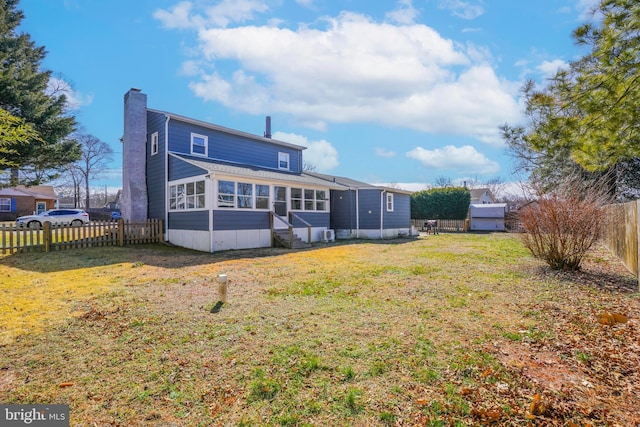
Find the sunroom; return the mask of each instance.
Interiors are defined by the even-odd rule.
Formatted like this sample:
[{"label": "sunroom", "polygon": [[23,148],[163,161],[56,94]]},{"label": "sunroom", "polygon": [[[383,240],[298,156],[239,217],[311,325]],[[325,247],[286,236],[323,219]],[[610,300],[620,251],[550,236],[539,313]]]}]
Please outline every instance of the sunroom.
[{"label": "sunroom", "polygon": [[167,184],[167,240],[178,245],[206,251],[268,247],[272,246],[278,230],[286,230],[291,235],[306,243],[320,241],[330,224],[330,211],[329,190],[343,187],[306,174],[288,173],[201,160],[175,154],[171,154],[174,171],[169,173],[171,179]]}]

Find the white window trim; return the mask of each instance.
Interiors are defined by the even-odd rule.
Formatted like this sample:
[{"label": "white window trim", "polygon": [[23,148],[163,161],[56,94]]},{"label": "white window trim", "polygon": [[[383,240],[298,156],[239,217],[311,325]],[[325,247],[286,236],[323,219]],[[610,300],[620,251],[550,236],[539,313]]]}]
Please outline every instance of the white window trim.
[{"label": "white window trim", "polygon": [[[208,194],[209,190],[209,185],[208,181],[205,177],[201,176],[195,176],[187,178],[168,182],[167,189],[167,212],[190,212],[208,210],[210,202]],[[186,184],[193,183],[195,188],[196,183],[200,181],[204,181],[204,206],[201,208],[194,208],[190,209],[186,208],[187,204],[186,196]],[[171,186],[185,185],[185,192],[184,196],[185,208],[183,209],[171,209]],[[200,194],[201,193],[197,193],[193,195]]]},{"label": "white window trim", "polygon": [[0,212],[10,212],[11,210],[11,198],[0,198],[1,203],[0,206],[8,205],[8,209],[0,209]]},{"label": "white window trim", "polygon": [[389,212],[393,212],[394,210],[394,194],[392,193],[387,193],[386,198],[386,211]]},{"label": "white window trim", "polygon": [[[290,158],[289,153],[279,152],[278,155],[278,169],[282,170],[286,170],[289,171],[290,169]],[[281,161],[284,161],[286,158],[286,167],[281,167]]]},{"label": "white window trim", "polygon": [[[329,193],[329,189],[321,188],[307,187],[303,186],[299,187],[295,186],[296,187],[288,187],[291,188],[300,189],[302,194],[301,193],[301,198],[295,198],[295,200],[300,200],[301,205],[300,209],[294,208],[293,205],[294,198],[292,197],[292,193],[290,190],[289,197],[289,202],[292,211],[301,212],[327,212],[329,209],[329,198],[321,199],[316,198],[318,191],[325,191],[325,197]],[[308,200],[305,196],[305,190],[313,191],[313,198]],[[305,209],[307,201],[312,201],[313,205],[313,209]],[[324,209],[321,210],[317,209],[317,202],[324,202]]]},{"label": "white window trim", "polygon": [[[191,155],[198,156],[207,157],[208,155],[208,136],[195,133],[191,133],[190,142],[190,151]],[[200,138],[204,140],[204,154],[194,152],[193,147],[194,149],[194,138]]]},{"label": "white window trim", "polygon": [[151,156],[158,154],[159,150],[159,139],[158,132],[154,132],[151,136]]},{"label": "white window trim", "polygon": [[[248,179],[237,177],[227,177],[221,176],[216,179],[214,187],[214,205],[213,209],[217,210],[230,211],[269,211],[273,205],[274,197],[274,192],[273,188],[274,184],[262,181],[255,181]],[[232,182],[234,185],[234,205],[226,207],[219,206],[219,197],[220,197],[218,181],[223,181]],[[238,199],[243,196],[238,195],[238,184],[252,184],[251,207],[239,207]],[[257,195],[257,185],[262,185],[268,187],[269,191],[268,197]],[[268,199],[267,208],[257,208],[257,198]]]}]

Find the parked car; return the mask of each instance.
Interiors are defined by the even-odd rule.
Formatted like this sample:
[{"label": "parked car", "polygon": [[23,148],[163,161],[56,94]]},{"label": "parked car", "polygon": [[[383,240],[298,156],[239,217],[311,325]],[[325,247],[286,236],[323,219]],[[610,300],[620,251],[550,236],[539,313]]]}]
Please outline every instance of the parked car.
[{"label": "parked car", "polygon": [[26,227],[37,229],[41,229],[45,222],[50,222],[52,224],[68,224],[76,226],[89,223],[89,217],[88,213],[81,209],[52,209],[36,215],[20,216],[16,221],[16,225],[21,228]]},{"label": "parked car", "polygon": [[117,220],[121,218],[122,218],[121,212],[117,211],[112,211],[111,214],[111,220]]}]

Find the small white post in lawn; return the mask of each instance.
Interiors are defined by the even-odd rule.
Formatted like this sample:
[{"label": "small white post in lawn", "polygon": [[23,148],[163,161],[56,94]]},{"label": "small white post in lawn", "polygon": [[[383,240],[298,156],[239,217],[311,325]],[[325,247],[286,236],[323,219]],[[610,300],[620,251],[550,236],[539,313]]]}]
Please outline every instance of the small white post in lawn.
[{"label": "small white post in lawn", "polygon": [[226,302],[227,296],[227,290],[228,276],[225,274],[219,274],[218,277],[218,281],[219,301],[224,302]]}]

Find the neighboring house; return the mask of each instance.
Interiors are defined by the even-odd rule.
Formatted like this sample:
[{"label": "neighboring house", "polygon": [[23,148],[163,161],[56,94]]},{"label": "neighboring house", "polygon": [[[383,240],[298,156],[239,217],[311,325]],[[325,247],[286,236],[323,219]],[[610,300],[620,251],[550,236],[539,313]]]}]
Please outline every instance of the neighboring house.
[{"label": "neighboring house", "polygon": [[[154,218],[163,219],[165,239],[177,245],[203,251],[265,247],[271,246],[277,229],[290,228],[304,241],[321,241],[333,223],[340,225],[339,218],[362,215],[354,209],[370,205],[364,189],[378,191],[376,203],[378,219],[385,202],[393,211],[406,212],[406,220],[394,220],[387,214],[374,228],[383,231],[377,234],[369,231],[374,227],[363,219],[353,224],[363,231],[354,235],[361,237],[390,237],[394,232],[385,230],[410,230],[408,195],[404,192],[388,193],[389,190],[358,183],[359,188],[343,184],[331,177],[302,172],[302,154],[305,147],[272,139],[269,117],[265,136],[258,136],[167,112],[147,108],[147,96],[134,88],[125,95],[125,121],[123,141],[123,190],[119,201],[123,218],[132,221]],[[354,191],[363,201],[347,207],[353,211],[348,213],[333,205],[336,198]],[[381,200],[382,195],[398,193],[399,205],[394,196]],[[373,215],[376,209],[372,204],[366,211]]]},{"label": "neighboring house", "polygon": [[30,215],[40,213],[50,209],[55,209],[58,198],[52,186],[35,186],[27,187],[21,186],[0,189],[0,221],[6,221],[15,220],[18,216]]},{"label": "neighboring house", "polygon": [[496,203],[497,200],[489,188],[477,188],[475,189],[471,189],[469,190],[471,198],[470,204],[487,204]]},{"label": "neighboring house", "polygon": [[470,229],[473,231],[505,231],[505,215],[507,211],[507,203],[482,203],[478,204],[471,204],[469,213],[470,221]]}]

